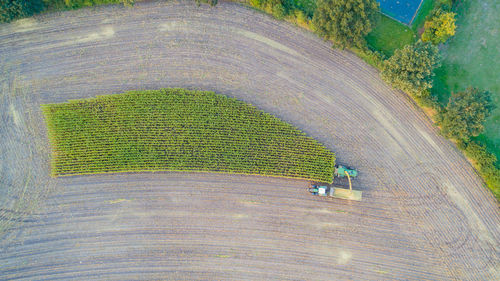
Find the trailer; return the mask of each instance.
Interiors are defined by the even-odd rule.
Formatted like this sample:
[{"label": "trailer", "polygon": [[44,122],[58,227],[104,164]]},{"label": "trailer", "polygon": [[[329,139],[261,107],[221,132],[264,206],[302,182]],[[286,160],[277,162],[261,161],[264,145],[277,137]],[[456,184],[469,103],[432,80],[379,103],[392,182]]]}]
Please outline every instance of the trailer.
[{"label": "trailer", "polygon": [[351,177],[356,177],[358,173],[353,169],[339,165],[335,167],[335,171],[334,176],[339,177],[347,177],[349,182],[349,189],[333,186],[324,185],[312,184],[308,191],[314,195],[321,196],[330,197],[349,200],[361,201],[362,197],[362,191],[352,190]]}]

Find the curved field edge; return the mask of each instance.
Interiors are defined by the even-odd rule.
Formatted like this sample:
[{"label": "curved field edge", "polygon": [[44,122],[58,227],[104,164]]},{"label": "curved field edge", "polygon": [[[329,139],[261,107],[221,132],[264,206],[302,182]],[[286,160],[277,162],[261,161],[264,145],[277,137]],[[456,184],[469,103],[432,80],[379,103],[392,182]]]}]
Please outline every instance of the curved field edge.
[{"label": "curved field edge", "polygon": [[[214,9],[189,3],[148,2],[131,9],[113,6],[101,7],[98,12],[85,9],[41,17],[37,31],[18,33],[13,25],[4,25],[0,35],[5,44],[0,46],[5,78],[19,81],[25,91],[24,100],[17,96],[12,86],[4,85],[18,112],[33,111],[35,119],[27,124],[41,130],[42,136],[28,134],[16,144],[22,148],[36,140],[41,140],[44,150],[35,150],[34,161],[14,154],[4,162],[21,173],[36,168],[43,170],[36,175],[58,184],[32,222],[17,223],[8,235],[13,239],[3,240],[0,260],[5,270],[3,279],[64,278],[152,279],[181,279],[330,280],[332,275],[341,280],[377,280],[405,278],[415,280],[498,280],[498,208],[490,193],[482,188],[474,170],[448,141],[438,136],[430,121],[397,92],[392,90],[379,79],[377,73],[350,53],[334,50],[315,36],[248,9],[226,2]],[[297,126],[335,151],[339,162],[352,164],[362,171],[355,186],[363,191],[364,201],[356,203],[310,197],[304,182],[269,178],[206,174],[144,173],[104,175],[50,179],[48,146],[40,105],[132,89],[154,89],[172,86],[209,89],[249,102]],[[20,152],[10,141],[3,144],[6,151]],[[277,43],[295,50],[299,55],[290,56]],[[29,193],[42,185],[38,181],[30,181]],[[14,120],[1,118],[5,125],[16,129]],[[248,29],[257,36],[243,36]],[[15,131],[4,138],[16,138]],[[326,238],[312,241],[312,235]],[[235,257],[224,260],[221,255]]]},{"label": "curved field edge", "polygon": [[335,160],[334,154],[323,145],[291,125],[286,123],[275,117],[239,100],[210,92],[192,91],[181,89],[164,89],[145,91],[130,91],[122,94],[99,96],[87,99],[73,100],[65,103],[41,105],[47,122],[49,138],[52,148],[52,176],[124,172],[165,171],[235,173],[239,174],[273,176],[328,182],[332,182]]}]

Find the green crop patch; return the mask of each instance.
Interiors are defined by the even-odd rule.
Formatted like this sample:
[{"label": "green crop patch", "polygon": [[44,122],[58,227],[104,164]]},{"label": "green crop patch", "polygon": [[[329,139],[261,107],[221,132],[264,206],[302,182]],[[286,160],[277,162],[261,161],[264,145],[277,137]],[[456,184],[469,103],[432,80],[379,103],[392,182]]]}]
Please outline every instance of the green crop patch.
[{"label": "green crop patch", "polygon": [[56,176],[124,172],[157,171],[194,171],[249,174],[297,178],[331,183],[334,170],[335,155],[324,146],[296,128],[267,113],[241,101],[211,92],[191,91],[180,89],[164,89],[149,91],[134,91],[113,95],[98,96],[94,98],[70,101],[65,103],[41,105],[47,122],[49,137],[52,148],[52,175]]}]

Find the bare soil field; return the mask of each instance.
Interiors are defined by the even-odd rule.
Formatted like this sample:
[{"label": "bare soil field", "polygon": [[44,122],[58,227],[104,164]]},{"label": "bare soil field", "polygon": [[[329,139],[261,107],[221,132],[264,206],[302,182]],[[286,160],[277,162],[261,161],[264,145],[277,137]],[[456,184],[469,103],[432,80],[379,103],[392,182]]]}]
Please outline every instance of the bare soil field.
[{"label": "bare soil field", "polygon": [[[213,8],[187,3],[147,2],[129,8],[111,6],[45,15],[0,26],[0,212],[2,233],[0,243],[0,280],[81,279],[131,280],[136,279],[229,280],[498,280],[500,276],[500,212],[495,200],[470,165],[450,142],[439,136],[429,120],[402,93],[393,90],[379,79],[377,72],[352,54],[336,50],[312,34],[237,4],[223,3]],[[353,186],[364,192],[362,203],[312,197],[307,190],[307,182],[273,178],[199,173],[143,173],[49,178],[50,151],[40,105],[137,89],[155,89],[167,87],[180,87],[215,91],[250,103],[296,126],[334,151],[339,163],[351,165],[361,171]]]}]

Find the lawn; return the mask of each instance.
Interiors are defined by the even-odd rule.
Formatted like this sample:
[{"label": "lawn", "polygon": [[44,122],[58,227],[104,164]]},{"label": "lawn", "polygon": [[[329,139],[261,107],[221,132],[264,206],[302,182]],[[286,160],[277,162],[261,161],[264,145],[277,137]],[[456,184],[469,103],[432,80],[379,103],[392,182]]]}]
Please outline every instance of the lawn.
[{"label": "lawn", "polygon": [[241,101],[211,92],[189,91],[181,89],[165,89],[153,91],[136,91],[81,100],[73,100],[66,103],[42,105],[43,111],[46,117],[52,151],[52,176],[121,172],[162,171],[196,171],[251,174],[297,178],[331,183],[333,178],[335,155],[321,144],[294,127],[269,114]]},{"label": "lawn", "polygon": [[433,92],[445,106],[450,92],[465,90],[468,86],[472,86],[491,91],[497,108],[486,122],[484,134],[477,138],[487,145],[488,149],[500,158],[500,41],[500,18],[497,13],[500,9],[500,2],[496,0],[480,0],[475,1],[465,0],[458,4],[454,9],[458,15],[456,35],[442,49],[443,59],[442,67],[437,69],[434,83]]},{"label": "lawn", "polygon": [[382,14],[379,20],[373,30],[366,37],[367,42],[369,46],[372,50],[379,51],[388,57],[390,57],[396,49],[399,49],[403,47],[408,44],[412,44],[416,39],[416,33],[409,27]]},{"label": "lawn", "polygon": [[426,18],[432,10],[434,6],[435,0],[424,0],[421,4],[420,8],[411,25],[411,26],[414,31],[418,31],[419,28],[423,27]]}]

